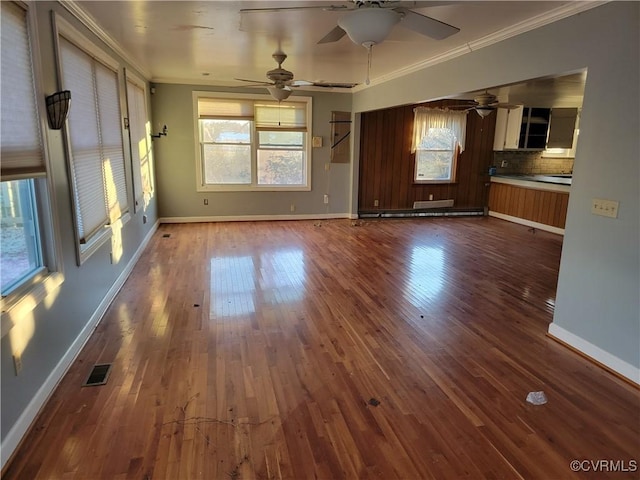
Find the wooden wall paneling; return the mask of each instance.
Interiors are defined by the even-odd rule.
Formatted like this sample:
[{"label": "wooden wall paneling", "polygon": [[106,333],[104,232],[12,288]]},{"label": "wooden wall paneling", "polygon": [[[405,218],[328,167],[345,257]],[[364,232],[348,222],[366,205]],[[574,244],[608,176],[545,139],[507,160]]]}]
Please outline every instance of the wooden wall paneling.
[{"label": "wooden wall paneling", "polygon": [[[415,104],[383,110],[363,113],[362,117],[359,200],[359,210],[383,209],[412,209],[414,201],[427,200],[431,193],[435,200],[453,198],[457,207],[482,208],[487,201],[486,194],[487,170],[492,161],[493,134],[495,130],[495,115],[482,119],[473,112],[469,113],[468,118],[466,148],[459,160],[456,184],[413,184],[413,178],[415,161],[410,149],[413,127],[413,111]],[[452,99],[427,104],[433,107],[441,107],[458,103]],[[374,207],[374,199],[379,199],[379,207]]]},{"label": "wooden wall paneling", "polygon": [[568,205],[569,193],[539,190],[498,183],[491,183],[488,206],[490,210],[548,225],[564,229]]},{"label": "wooden wall paneling", "polygon": [[387,155],[389,172],[392,179],[392,187],[390,190],[390,204],[392,209],[398,209],[405,204],[406,200],[401,198],[401,183],[403,183],[402,174],[402,156],[404,128],[403,115],[403,109],[395,109],[392,113],[389,126],[389,134],[391,135],[390,148]]},{"label": "wooden wall paneling", "polygon": [[400,175],[401,181],[399,187],[399,195],[402,200],[402,205],[413,205],[413,185],[415,157],[411,152],[411,143],[413,119],[413,107],[405,107],[402,111],[402,117],[403,127],[400,148]]}]

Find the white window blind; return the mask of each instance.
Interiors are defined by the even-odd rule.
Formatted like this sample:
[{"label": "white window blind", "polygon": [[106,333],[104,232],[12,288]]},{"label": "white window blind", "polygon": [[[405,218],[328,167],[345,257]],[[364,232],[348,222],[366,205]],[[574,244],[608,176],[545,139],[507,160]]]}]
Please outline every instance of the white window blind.
[{"label": "white window blind", "polygon": [[27,27],[26,11],[12,2],[1,2],[1,134],[1,173],[3,181],[26,175],[31,177],[46,174],[42,147],[38,113],[35,98],[35,89],[29,38]]},{"label": "white window blind", "polygon": [[128,210],[125,176],[117,82],[117,74],[98,62],[64,38],[60,38],[61,63],[64,88],[72,92],[72,106],[69,113],[69,134],[71,153],[70,162],[76,209],[78,235],[81,243],[87,243],[90,237],[102,229],[109,221],[114,222]]},{"label": "white window blind", "polygon": [[96,81],[96,90],[98,101],[99,121],[102,149],[102,165],[105,182],[106,196],[110,221],[114,222],[128,211],[128,207],[121,121],[117,74],[100,63],[95,63]]},{"label": "white window blind", "polygon": [[280,128],[290,130],[294,129],[303,131],[306,130],[306,105],[302,103],[287,102],[286,104],[282,103],[255,103],[255,121],[257,129],[269,129]]},{"label": "white window blind", "polygon": [[129,124],[129,132],[131,144],[132,163],[134,186],[134,193],[137,205],[142,201],[147,202],[152,192],[152,175],[151,166],[152,158],[150,132],[148,127],[146,103],[144,90],[131,81],[127,81],[127,89]]},{"label": "white window blind", "polygon": [[253,118],[254,114],[254,100],[232,99],[208,98],[198,98],[198,113],[200,118],[248,118]]}]

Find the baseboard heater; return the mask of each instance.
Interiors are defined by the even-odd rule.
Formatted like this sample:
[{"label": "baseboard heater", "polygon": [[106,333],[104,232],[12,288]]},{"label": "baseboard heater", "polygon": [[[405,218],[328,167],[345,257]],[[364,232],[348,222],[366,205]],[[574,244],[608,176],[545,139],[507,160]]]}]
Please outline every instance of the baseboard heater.
[{"label": "baseboard heater", "polygon": [[418,201],[414,202],[413,207],[414,210],[419,209],[444,208],[448,208],[453,207],[454,203],[454,199],[448,199],[444,200],[440,200]]},{"label": "baseboard heater", "polygon": [[485,216],[484,208],[468,208],[457,210],[447,208],[437,209],[417,210],[363,211],[358,214],[358,218],[397,218],[420,217],[452,217],[475,216]]}]

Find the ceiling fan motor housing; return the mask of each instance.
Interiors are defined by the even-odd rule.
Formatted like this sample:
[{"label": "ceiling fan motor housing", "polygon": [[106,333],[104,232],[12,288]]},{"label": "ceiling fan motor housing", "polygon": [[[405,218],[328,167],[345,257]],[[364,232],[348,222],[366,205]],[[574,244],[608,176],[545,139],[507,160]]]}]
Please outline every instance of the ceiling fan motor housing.
[{"label": "ceiling fan motor housing", "polygon": [[278,68],[271,70],[267,72],[267,78],[276,83],[287,82],[293,79],[294,77],[293,73],[285,69],[278,67]]}]

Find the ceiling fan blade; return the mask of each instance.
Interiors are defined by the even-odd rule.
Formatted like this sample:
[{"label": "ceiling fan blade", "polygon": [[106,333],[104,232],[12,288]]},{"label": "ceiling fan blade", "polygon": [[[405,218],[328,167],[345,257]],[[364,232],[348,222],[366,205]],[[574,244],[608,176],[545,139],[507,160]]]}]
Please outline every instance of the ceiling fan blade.
[{"label": "ceiling fan blade", "polygon": [[245,82],[248,82],[256,85],[263,86],[270,86],[275,84],[271,82],[260,81],[256,80],[252,80],[240,78],[234,78],[234,80]]},{"label": "ceiling fan blade", "polygon": [[284,11],[307,10],[317,9],[334,10],[342,10],[349,9],[349,7],[345,5],[336,5],[330,4],[328,5],[299,6],[289,7],[283,7],[261,8],[254,8],[240,9],[240,14],[247,13],[276,12]]},{"label": "ceiling fan blade", "polygon": [[344,83],[324,82],[314,82],[313,85],[318,87],[333,88],[345,88],[349,89],[354,87],[358,85],[357,83]]},{"label": "ceiling fan blade", "polygon": [[398,7],[393,9],[402,15],[401,25],[420,34],[424,35],[437,40],[442,40],[460,31],[460,29],[430,17],[418,13],[403,7]]},{"label": "ceiling fan blade", "polygon": [[338,24],[334,29],[333,29],[326,35],[320,40],[316,43],[319,44],[330,43],[338,41],[346,35],[346,31],[341,28]]},{"label": "ceiling fan blade", "polygon": [[303,80],[294,80],[288,85],[292,87],[308,86],[312,86],[314,83],[309,81]]}]

